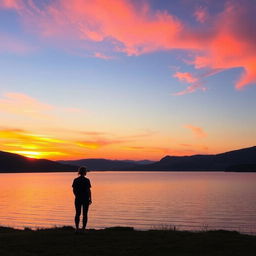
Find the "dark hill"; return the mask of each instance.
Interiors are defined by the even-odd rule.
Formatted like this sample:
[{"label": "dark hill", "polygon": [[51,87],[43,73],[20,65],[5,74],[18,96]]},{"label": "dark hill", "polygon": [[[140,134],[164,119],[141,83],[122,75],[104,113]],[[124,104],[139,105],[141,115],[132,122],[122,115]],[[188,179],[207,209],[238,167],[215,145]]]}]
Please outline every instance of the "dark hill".
[{"label": "dark hill", "polygon": [[256,146],[252,147],[246,148],[228,152],[214,155],[203,155],[181,156],[167,156],[163,158],[158,162],[133,168],[133,170],[162,171],[218,171],[231,170],[231,166],[235,166],[242,165],[247,167],[245,168],[240,168],[241,171],[247,169],[256,164]]},{"label": "dark hill", "polygon": [[69,165],[65,165],[57,162],[44,159],[35,159],[29,158],[16,154],[0,151],[0,172],[33,172],[58,172],[73,171],[77,170],[77,167]]},{"label": "dark hill", "polygon": [[89,159],[85,159],[65,161],[58,161],[61,163],[65,164],[69,164],[79,166],[86,166],[88,169],[93,170],[97,170],[97,171],[101,170],[105,171],[112,170],[126,170],[138,167],[142,165],[153,163],[153,161],[145,160],[140,161],[126,160],[118,160],[100,159],[93,158]]}]

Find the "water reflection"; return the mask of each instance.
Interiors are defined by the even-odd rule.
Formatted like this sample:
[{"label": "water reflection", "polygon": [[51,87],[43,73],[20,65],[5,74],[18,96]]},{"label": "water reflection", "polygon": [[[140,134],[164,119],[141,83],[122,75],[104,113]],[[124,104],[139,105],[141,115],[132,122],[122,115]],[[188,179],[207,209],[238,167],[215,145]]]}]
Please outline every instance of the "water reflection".
[{"label": "water reflection", "polygon": [[[149,172],[92,172],[87,175],[92,182],[93,204],[89,211],[89,217],[88,228],[99,228],[117,225],[133,226],[142,229],[174,225],[183,229],[217,228],[234,229],[245,232],[256,232],[256,218],[255,214],[256,208],[255,200],[256,196],[256,173],[205,173]],[[0,225],[16,227],[46,227],[66,225],[73,225],[74,210],[71,184],[76,174],[72,173],[27,173],[25,174],[0,174]]]}]

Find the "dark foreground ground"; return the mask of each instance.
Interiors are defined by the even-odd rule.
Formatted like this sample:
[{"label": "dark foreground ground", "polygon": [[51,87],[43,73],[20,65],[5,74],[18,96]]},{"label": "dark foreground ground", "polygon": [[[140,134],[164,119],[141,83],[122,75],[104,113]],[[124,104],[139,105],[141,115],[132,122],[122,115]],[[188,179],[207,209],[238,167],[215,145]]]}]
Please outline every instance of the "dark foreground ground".
[{"label": "dark foreground ground", "polygon": [[190,232],[182,231],[165,230],[149,231],[135,231],[131,228],[112,228],[101,230],[90,230],[83,234],[75,234],[71,227],[59,228],[33,231],[29,230],[16,230],[8,228],[0,228],[0,256],[13,255],[17,256],[22,255],[32,256],[39,255],[65,255],[69,256],[74,255],[78,256],[83,255],[92,255],[96,256],[107,255],[115,256],[116,255],[130,255],[134,256],[139,255],[151,255],[155,256],[160,255],[182,255],[209,256],[213,255],[220,256],[224,255],[237,256],[256,256],[256,236],[243,235],[236,232],[226,231]]}]

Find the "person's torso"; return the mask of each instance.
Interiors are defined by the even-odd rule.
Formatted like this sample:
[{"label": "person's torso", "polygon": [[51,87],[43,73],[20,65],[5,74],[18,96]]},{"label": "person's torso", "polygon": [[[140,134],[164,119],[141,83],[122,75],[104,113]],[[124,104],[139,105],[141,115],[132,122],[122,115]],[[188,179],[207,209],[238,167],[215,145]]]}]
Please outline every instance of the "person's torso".
[{"label": "person's torso", "polygon": [[87,199],[89,196],[89,191],[91,186],[90,184],[90,180],[86,178],[81,176],[81,177],[76,178],[73,183],[73,187],[76,198]]}]

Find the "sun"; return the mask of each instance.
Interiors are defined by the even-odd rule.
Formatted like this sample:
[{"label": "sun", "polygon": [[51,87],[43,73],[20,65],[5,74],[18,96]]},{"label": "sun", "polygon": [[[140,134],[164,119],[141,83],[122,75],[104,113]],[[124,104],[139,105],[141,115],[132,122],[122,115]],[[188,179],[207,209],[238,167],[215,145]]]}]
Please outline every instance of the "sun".
[{"label": "sun", "polygon": [[18,151],[9,151],[9,152],[22,155],[23,156],[30,158],[34,158],[38,159],[42,157],[44,154],[40,153],[42,152],[30,151],[22,151],[16,150]]}]

